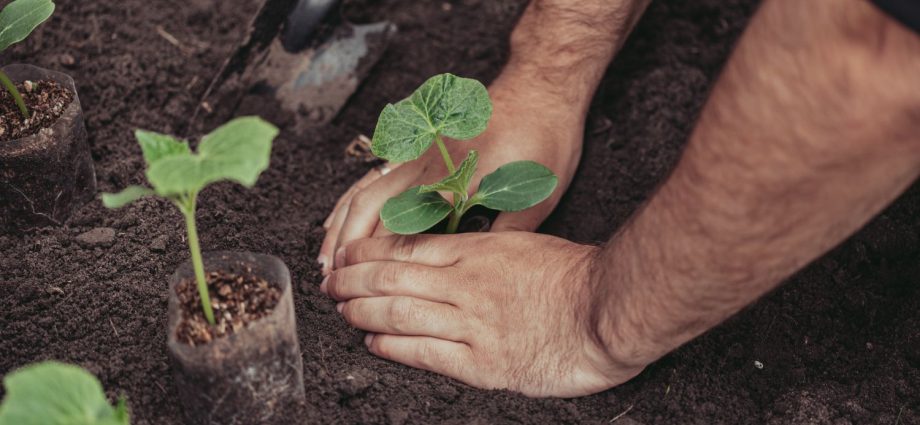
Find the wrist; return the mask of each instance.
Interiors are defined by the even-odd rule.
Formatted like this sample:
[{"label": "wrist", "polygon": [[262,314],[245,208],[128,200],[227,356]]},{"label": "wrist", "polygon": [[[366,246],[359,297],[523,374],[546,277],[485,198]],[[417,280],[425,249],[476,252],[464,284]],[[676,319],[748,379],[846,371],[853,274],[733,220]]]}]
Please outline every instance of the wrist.
[{"label": "wrist", "polygon": [[665,323],[669,322],[665,294],[650,294],[647,289],[654,286],[648,284],[656,279],[643,266],[648,261],[642,261],[639,247],[621,246],[628,239],[621,234],[594,257],[588,284],[595,295],[588,309],[590,313],[590,327],[599,344],[614,364],[627,368],[643,368],[676,347],[668,336]]}]

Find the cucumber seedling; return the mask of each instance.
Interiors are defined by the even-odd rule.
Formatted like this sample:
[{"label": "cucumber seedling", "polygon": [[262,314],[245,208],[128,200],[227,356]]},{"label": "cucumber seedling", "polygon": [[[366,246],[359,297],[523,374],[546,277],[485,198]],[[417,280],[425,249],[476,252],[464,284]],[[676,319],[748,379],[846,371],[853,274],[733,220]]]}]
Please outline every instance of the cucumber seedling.
[{"label": "cucumber seedling", "polygon": [[241,117],[228,122],[202,138],[195,154],[191,151],[188,142],[168,135],[141,130],[134,131],[147,165],[146,177],[153,189],[141,186],[130,186],[116,194],[102,194],[103,205],[109,208],[119,208],[145,196],[159,196],[172,202],[182,212],[186,223],[189,247],[198,290],[205,316],[212,326],[215,322],[205,277],[195,218],[196,205],[198,193],[209,184],[220,181],[234,181],[246,187],[252,187],[261,173],[268,167],[272,142],[278,132],[277,128],[258,117]]},{"label": "cucumber seedling", "polygon": [[[478,205],[504,212],[525,210],[541,202],[551,195],[559,180],[549,169],[533,161],[518,161],[505,164],[483,178],[475,194],[469,194],[469,187],[478,164],[478,152],[472,149],[457,168],[445,145],[444,137],[459,141],[472,139],[485,131],[492,112],[492,104],[486,88],[478,81],[449,74],[440,74],[429,79],[408,98],[384,108],[377,123],[371,145],[372,151],[377,157],[393,162],[401,162],[419,159],[434,143],[438,148],[450,175],[432,184],[413,187],[386,202],[380,213],[381,219],[387,229],[398,234],[413,234],[426,231],[449,216],[446,233],[456,233],[461,217],[472,207]],[[453,194],[452,204],[440,195],[441,191]]]},{"label": "cucumber seedling", "polygon": [[[0,11],[0,54],[10,46],[23,40],[39,25],[49,18],[56,7],[52,0],[14,0]],[[0,69],[0,84],[9,92],[20,111],[26,120],[30,119],[30,114],[21,94],[7,75]]]},{"label": "cucumber seedling", "polygon": [[71,425],[75,424],[116,425],[129,425],[129,417],[124,397],[120,398],[116,406],[111,406],[107,400],[100,382],[89,372],[77,366],[51,361],[29,365],[6,376],[3,381],[6,395],[0,407],[0,425]]}]

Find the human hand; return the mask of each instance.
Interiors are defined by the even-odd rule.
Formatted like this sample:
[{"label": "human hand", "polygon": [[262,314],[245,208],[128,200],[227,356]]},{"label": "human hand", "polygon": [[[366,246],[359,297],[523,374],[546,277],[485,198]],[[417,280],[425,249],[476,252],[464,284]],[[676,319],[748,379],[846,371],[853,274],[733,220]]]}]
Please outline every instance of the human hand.
[{"label": "human hand", "polygon": [[635,333],[618,331],[604,336],[599,335],[595,302],[598,298],[590,275],[598,248],[574,243],[551,236],[521,232],[420,235],[362,239],[348,244],[337,253],[336,264],[342,265],[328,276],[319,289],[339,301],[337,309],[351,325],[369,332],[365,342],[372,354],[400,363],[446,375],[476,387],[515,390],[530,396],[572,397],[595,393],[627,381],[639,373],[646,364],[629,361],[606,345],[617,336]]},{"label": "human hand", "polygon": [[[491,227],[493,231],[534,231],[552,211],[570,183],[581,155],[584,120],[582,111],[569,109],[549,99],[533,99],[541,96],[520,86],[523,80],[507,77],[495,82],[489,89],[493,102],[493,114],[488,127],[483,134],[469,141],[446,143],[453,158],[465,158],[468,151],[472,149],[479,151],[479,165],[470,187],[474,192],[482,177],[509,162],[521,160],[533,160],[552,170],[560,180],[555,191],[547,200],[525,211],[500,214]],[[363,238],[389,235],[379,218],[380,211],[386,201],[413,186],[433,183],[449,173],[437,149],[431,149],[418,160],[403,164],[392,164],[382,170],[390,170],[386,175],[379,169],[371,170],[342,196],[323,225],[327,232],[317,260],[321,264],[324,275],[336,267],[333,256],[337,248],[351,241]]]}]

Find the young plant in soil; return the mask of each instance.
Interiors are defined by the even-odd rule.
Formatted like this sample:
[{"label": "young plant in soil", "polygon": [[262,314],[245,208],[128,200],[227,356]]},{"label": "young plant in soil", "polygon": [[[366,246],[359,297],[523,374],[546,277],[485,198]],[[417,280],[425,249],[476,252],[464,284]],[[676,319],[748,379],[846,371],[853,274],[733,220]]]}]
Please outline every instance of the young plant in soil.
[{"label": "young plant in soil", "polygon": [[196,153],[192,152],[187,141],[178,139],[168,135],[141,130],[134,132],[147,163],[146,178],[153,187],[131,186],[116,194],[102,194],[103,204],[109,208],[119,208],[143,197],[150,196],[159,196],[172,202],[184,216],[187,229],[188,241],[198,292],[205,317],[210,325],[216,325],[204,269],[195,218],[197,196],[208,184],[227,180],[236,182],[246,187],[252,187],[261,173],[268,167],[272,141],[278,133],[277,128],[258,117],[243,117],[232,120],[202,138]]},{"label": "young plant in soil", "polygon": [[8,375],[3,379],[6,395],[0,407],[0,425],[129,425],[129,419],[125,399],[120,398],[116,407],[111,406],[107,400],[100,383],[93,375],[80,367],[51,361],[26,366]]},{"label": "young plant in soil", "polygon": [[[56,7],[52,0],[14,0],[0,11],[0,54],[10,46],[23,40],[39,25],[49,18]],[[30,113],[22,96],[14,82],[0,69],[0,83],[9,93],[26,121],[30,118]]]},{"label": "young plant in soil", "polygon": [[[449,216],[445,233],[455,233],[463,216],[470,208],[479,205],[498,211],[519,211],[532,207],[550,196],[556,187],[558,179],[549,169],[533,161],[517,161],[505,164],[483,178],[475,194],[470,194],[470,184],[478,163],[478,152],[472,149],[458,167],[446,149],[444,137],[459,141],[468,140],[480,135],[486,128],[492,112],[492,105],[486,88],[478,81],[449,74],[442,74],[430,78],[409,97],[395,104],[388,104],[381,113],[372,139],[371,150],[377,157],[393,162],[401,162],[419,159],[434,143],[438,148],[450,175],[432,184],[413,187],[386,202],[379,215],[386,228],[398,234],[414,234],[428,230]],[[443,198],[438,192],[452,193],[453,203]]]}]

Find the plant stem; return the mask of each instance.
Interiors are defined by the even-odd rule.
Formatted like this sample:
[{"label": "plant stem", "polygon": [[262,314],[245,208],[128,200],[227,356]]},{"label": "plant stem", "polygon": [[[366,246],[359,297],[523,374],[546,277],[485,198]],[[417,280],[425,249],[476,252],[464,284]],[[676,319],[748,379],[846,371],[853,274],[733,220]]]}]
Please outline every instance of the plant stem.
[{"label": "plant stem", "polygon": [[453,174],[456,169],[451,157],[443,141],[440,136],[441,135],[436,135],[436,142],[440,152],[449,172],[449,173]]},{"label": "plant stem", "polygon": [[445,230],[445,234],[453,234],[457,232],[463,212],[462,213],[462,209],[455,209],[451,213],[449,221],[446,229]]},{"label": "plant stem", "polygon": [[212,326],[215,322],[205,276],[195,218],[195,195],[191,200],[186,204],[188,208],[183,208],[183,212],[186,221],[188,236],[188,240],[197,286],[203,309],[206,318]]},{"label": "plant stem", "polygon": [[30,114],[19,91],[17,89],[15,85],[3,71],[0,71],[0,84],[2,84],[10,94],[13,98],[15,103],[26,120],[30,119]]}]

